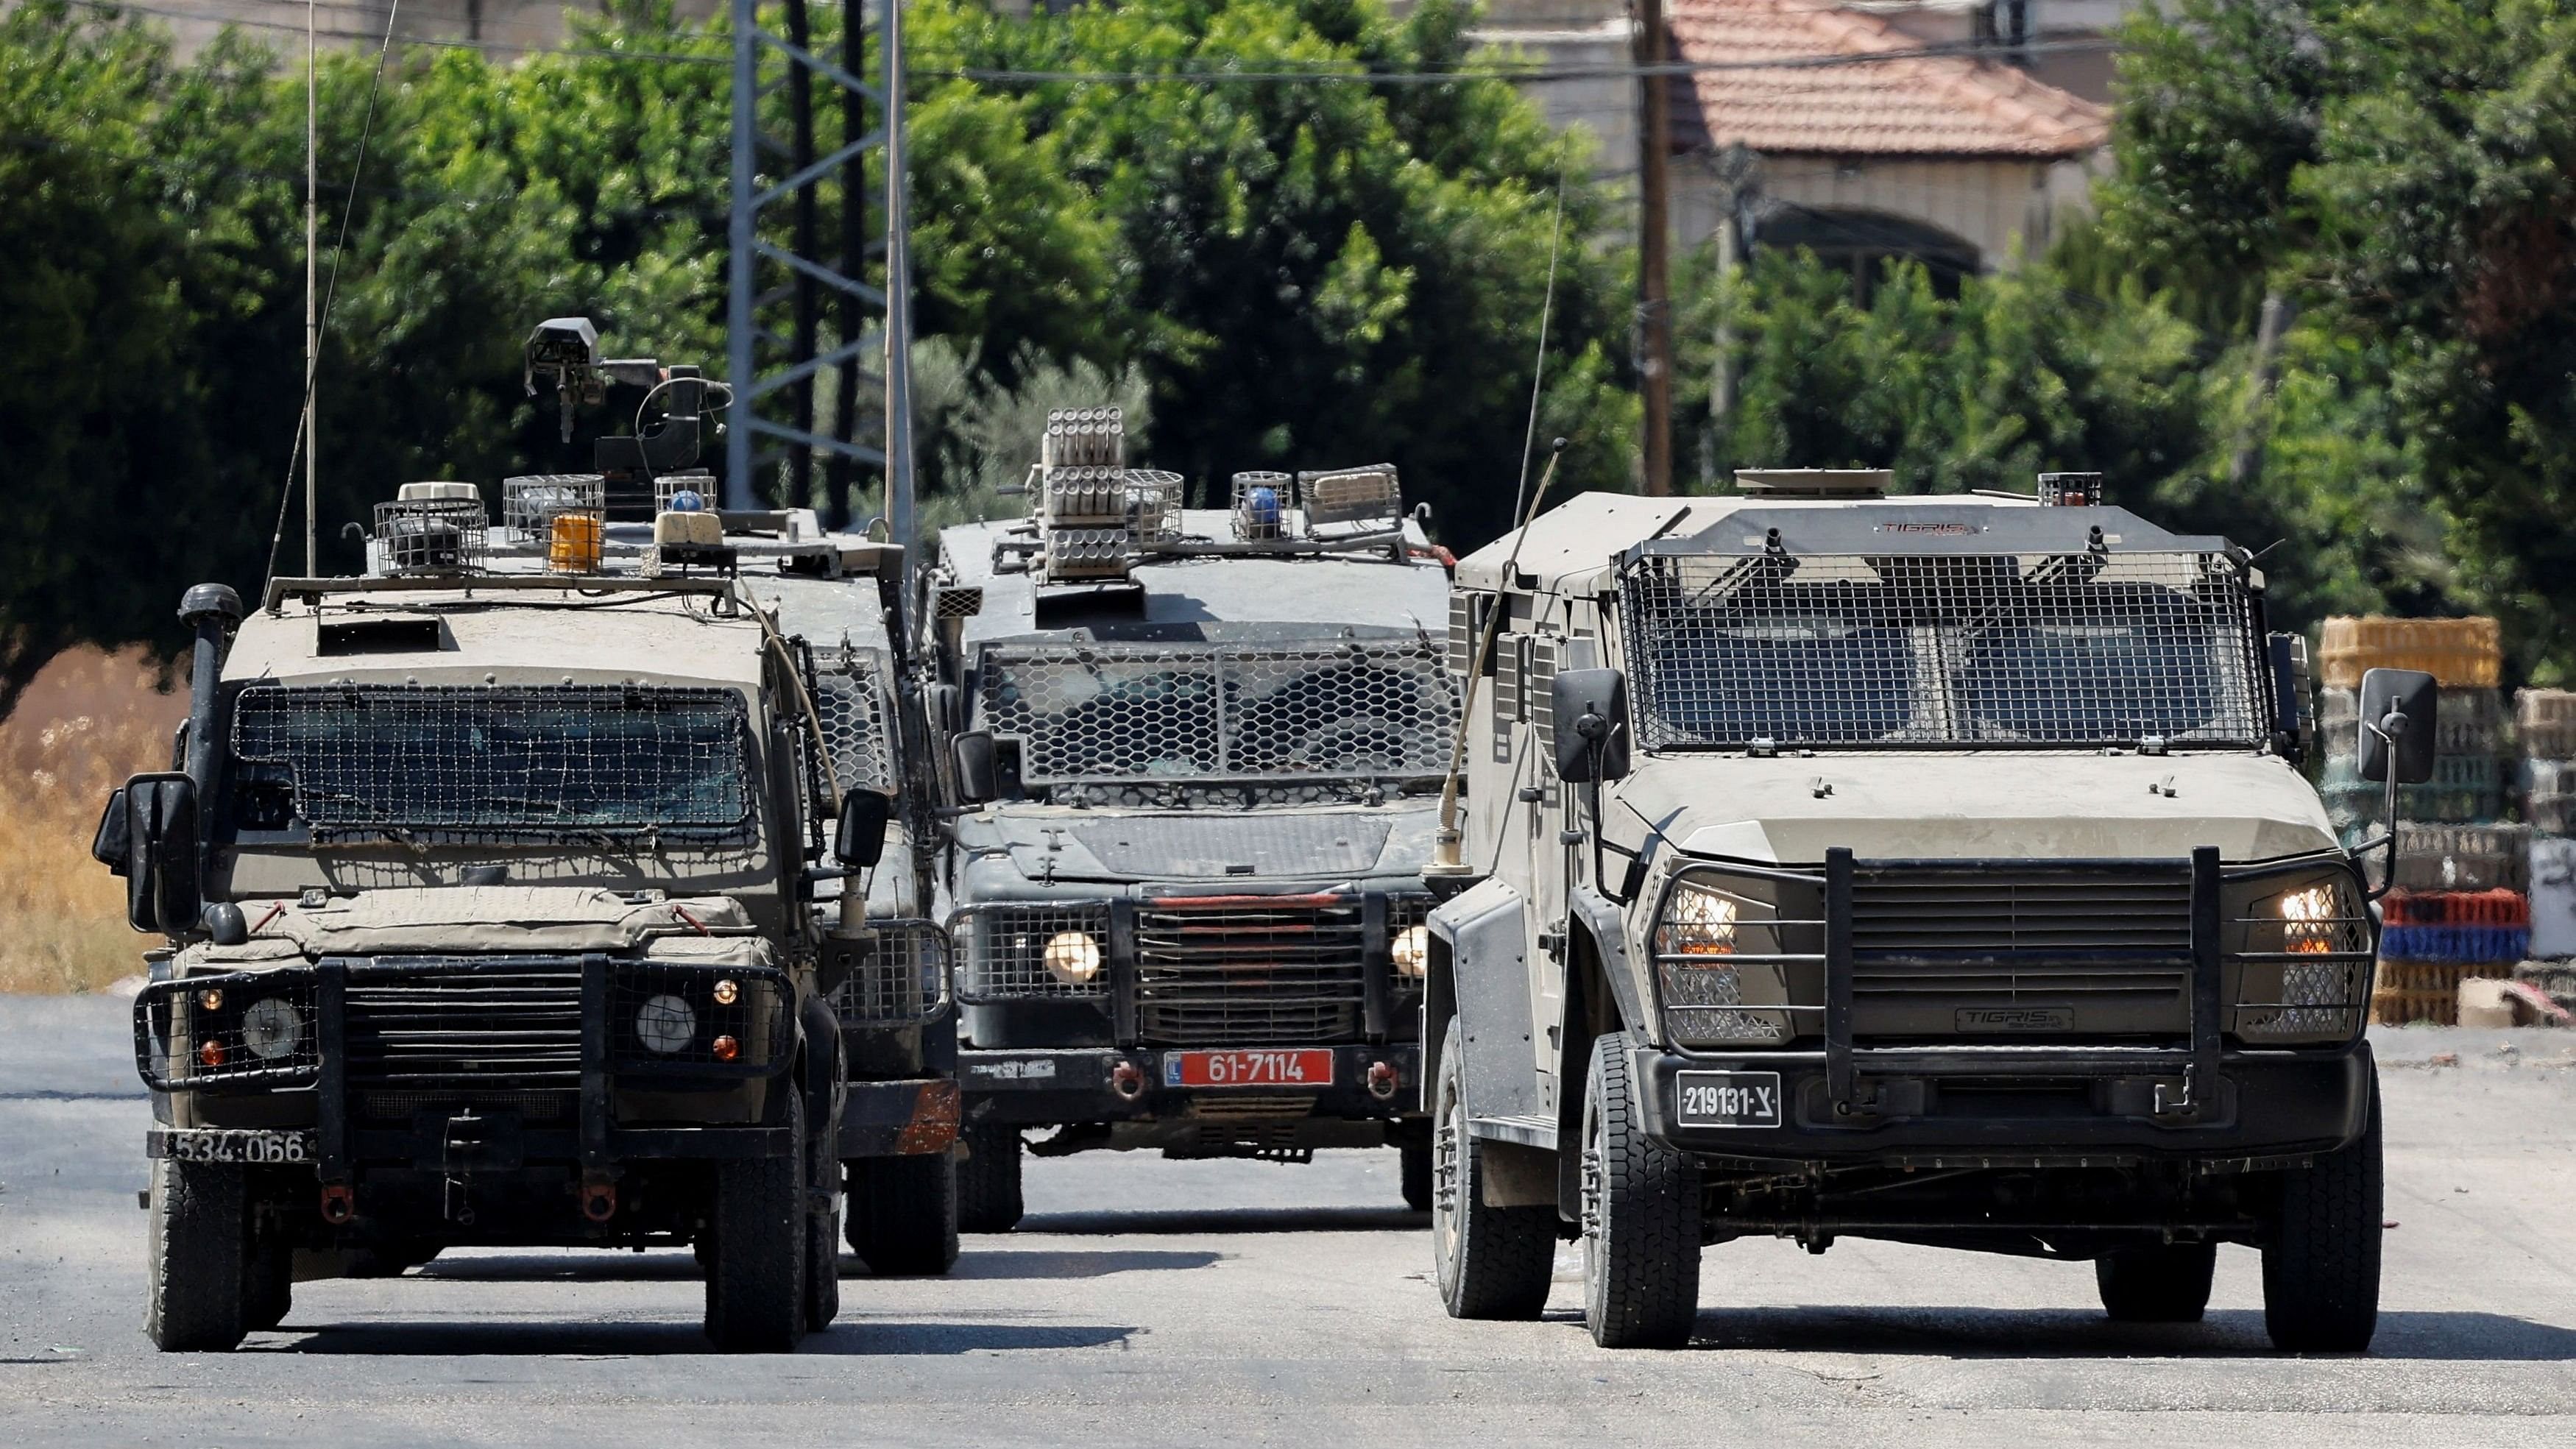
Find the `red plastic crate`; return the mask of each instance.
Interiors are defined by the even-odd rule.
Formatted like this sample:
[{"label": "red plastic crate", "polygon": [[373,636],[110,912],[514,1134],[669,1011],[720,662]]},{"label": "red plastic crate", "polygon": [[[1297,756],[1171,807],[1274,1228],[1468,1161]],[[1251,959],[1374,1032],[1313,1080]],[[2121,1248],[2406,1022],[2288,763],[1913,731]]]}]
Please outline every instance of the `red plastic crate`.
[{"label": "red plastic crate", "polygon": [[2499,889],[2473,892],[2430,892],[2392,891],[2383,901],[2383,924],[2390,926],[2448,926],[2527,927],[2530,923],[2529,897],[2521,892]]}]

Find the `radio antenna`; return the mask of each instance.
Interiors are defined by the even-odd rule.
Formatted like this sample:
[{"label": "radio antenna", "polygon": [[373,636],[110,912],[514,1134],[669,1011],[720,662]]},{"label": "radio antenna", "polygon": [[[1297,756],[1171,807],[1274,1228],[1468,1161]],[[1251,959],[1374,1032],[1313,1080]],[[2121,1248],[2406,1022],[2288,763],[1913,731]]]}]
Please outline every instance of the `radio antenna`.
[{"label": "radio antenna", "polygon": [[318,374],[319,322],[317,297],[318,207],[318,70],[316,28],[316,0],[307,0],[307,182],[305,202],[305,276],[304,299],[305,347],[305,384],[301,422],[305,506],[305,576],[318,576],[318,511],[315,487],[315,399]]},{"label": "radio antenna", "polygon": [[1556,192],[1548,269],[1539,324],[1532,393],[1513,509],[1510,518],[1519,519],[1527,487],[1538,422],[1546,352],[1561,237],[1565,179],[1565,169],[1561,166]]},{"label": "radio antenna", "polygon": [[317,94],[313,0],[308,0],[308,143],[306,277],[307,339],[303,399],[264,572],[264,581],[275,578],[277,555],[294,492],[298,463],[303,464],[306,501],[306,570],[308,577],[318,573],[316,497],[311,459],[319,344],[332,309],[353,214],[359,180],[369,153],[378,95],[402,0],[392,0],[371,83],[355,163],[352,168],[334,249],[334,263],[328,288],[321,296],[318,314],[315,306],[316,194],[318,189]]}]

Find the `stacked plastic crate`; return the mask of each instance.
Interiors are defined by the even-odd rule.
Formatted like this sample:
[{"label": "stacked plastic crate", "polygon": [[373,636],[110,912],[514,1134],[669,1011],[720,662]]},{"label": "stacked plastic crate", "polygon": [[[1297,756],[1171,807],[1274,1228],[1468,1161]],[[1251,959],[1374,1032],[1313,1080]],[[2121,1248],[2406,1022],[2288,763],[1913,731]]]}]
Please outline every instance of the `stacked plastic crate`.
[{"label": "stacked plastic crate", "polygon": [[2528,960],[2515,973],[2550,996],[2561,1006],[2576,1011],[2576,691],[2525,689],[2517,697],[2517,731],[2521,755],[2518,776],[2523,816],[2532,833],[2528,851],[2531,933]]},{"label": "stacked plastic crate", "polygon": [[2493,619],[2410,620],[2372,617],[2329,619],[2319,649],[2324,688],[2320,720],[2327,753],[2322,789],[2331,816],[2348,841],[2378,832],[2386,787],[2360,779],[2358,767],[2358,688],[2364,671],[2378,666],[2431,672],[2440,687],[2434,777],[2425,783],[2400,786],[2398,876],[2383,903],[2383,933],[2372,1015],[2377,1022],[2456,1022],[2460,984],[2469,978],[2509,976],[2529,952],[2529,828],[2505,821],[2507,738],[2502,694],[2500,631]]}]

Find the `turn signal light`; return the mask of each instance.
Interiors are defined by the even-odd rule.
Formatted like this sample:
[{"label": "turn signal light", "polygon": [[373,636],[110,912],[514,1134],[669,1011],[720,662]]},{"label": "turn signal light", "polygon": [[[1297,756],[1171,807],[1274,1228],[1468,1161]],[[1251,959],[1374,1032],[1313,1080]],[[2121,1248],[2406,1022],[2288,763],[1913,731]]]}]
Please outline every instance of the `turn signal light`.
[{"label": "turn signal light", "polygon": [[712,988],[713,998],[718,1005],[732,1006],[738,1000],[739,988],[736,982],[730,979],[719,979]]},{"label": "turn signal light", "polygon": [[711,1044],[712,1053],[717,1061],[729,1063],[738,1059],[740,1052],[740,1044],[733,1035],[718,1035]]},{"label": "turn signal light", "polygon": [[219,988],[208,988],[200,992],[198,996],[199,1005],[205,1010],[210,1011],[220,1010],[224,1000],[224,993]]},{"label": "turn signal light", "polygon": [[220,1069],[225,1063],[228,1054],[223,1044],[216,1040],[207,1040],[200,1043],[196,1052],[196,1056],[201,1065],[209,1069]]}]

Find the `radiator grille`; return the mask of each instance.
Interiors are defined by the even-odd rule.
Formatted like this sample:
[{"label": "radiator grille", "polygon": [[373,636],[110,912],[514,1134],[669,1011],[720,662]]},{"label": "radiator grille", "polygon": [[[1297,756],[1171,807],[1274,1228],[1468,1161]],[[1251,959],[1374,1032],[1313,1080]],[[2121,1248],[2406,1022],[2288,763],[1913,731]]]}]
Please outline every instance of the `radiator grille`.
[{"label": "radiator grille", "polygon": [[2063,872],[1863,872],[1854,882],[1853,1030],[1856,1037],[2083,1035],[2175,1035],[2189,1031],[2191,883],[2183,871]]},{"label": "radiator grille", "polygon": [[577,963],[534,963],[515,969],[470,968],[458,962],[421,961],[350,968],[345,987],[345,1047],[348,1083],[353,1087],[407,1090],[452,1088],[479,1092],[579,1087],[581,1059],[581,974]]},{"label": "radiator grille", "polygon": [[1364,925],[1361,898],[1348,896],[1323,905],[1308,901],[1271,905],[1232,900],[1223,905],[1148,905],[1136,912],[1137,1000],[1140,1035],[1154,1043],[1250,1045],[1281,1043],[1325,1044],[1356,1039],[1362,1025]]}]

